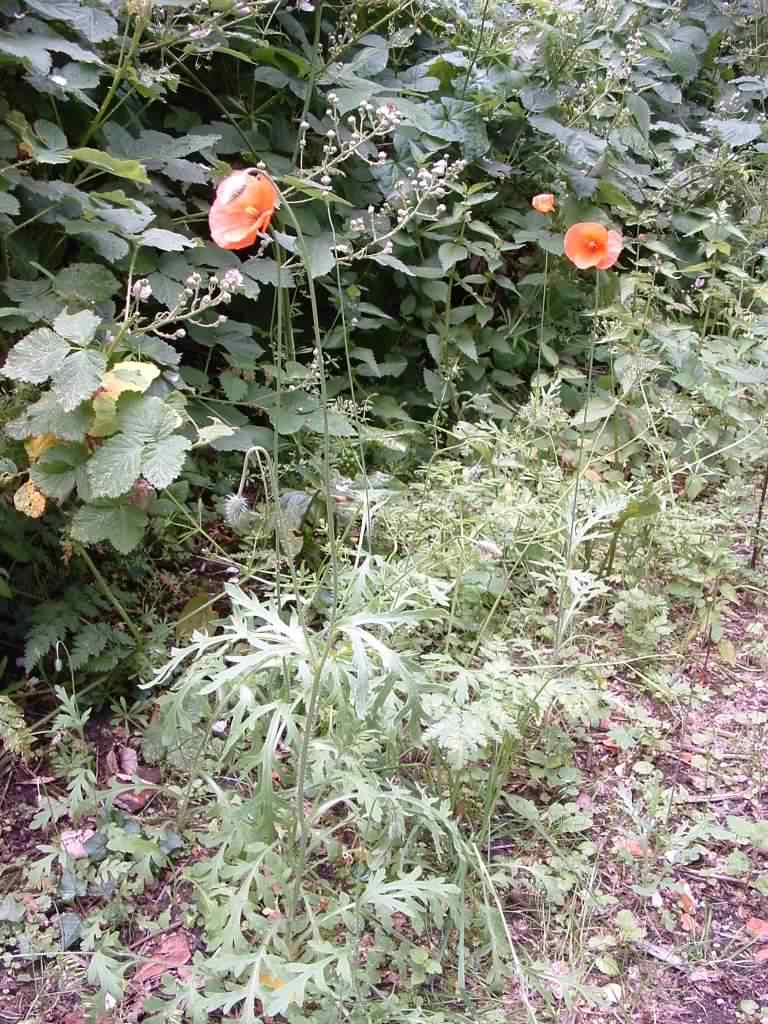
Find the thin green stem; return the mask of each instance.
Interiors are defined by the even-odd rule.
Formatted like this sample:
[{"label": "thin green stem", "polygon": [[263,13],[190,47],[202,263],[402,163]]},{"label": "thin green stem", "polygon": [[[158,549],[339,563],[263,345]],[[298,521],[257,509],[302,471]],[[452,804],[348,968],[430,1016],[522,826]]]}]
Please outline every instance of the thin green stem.
[{"label": "thin green stem", "polygon": [[134,639],[139,649],[143,647],[144,642],[142,636],[129,615],[88,553],[84,546],[76,544],[75,549],[88,567],[102,592],[111,604],[124,623]]}]

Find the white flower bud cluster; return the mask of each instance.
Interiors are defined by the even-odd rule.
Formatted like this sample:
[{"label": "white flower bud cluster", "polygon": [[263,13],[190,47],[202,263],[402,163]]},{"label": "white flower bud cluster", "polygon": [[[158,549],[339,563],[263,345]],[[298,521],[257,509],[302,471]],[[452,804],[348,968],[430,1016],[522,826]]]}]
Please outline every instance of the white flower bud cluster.
[{"label": "white flower bud cluster", "polygon": [[179,324],[187,323],[208,328],[220,326],[227,322],[227,316],[220,314],[213,320],[199,318],[218,306],[229,304],[234,294],[243,287],[244,279],[241,270],[230,267],[220,278],[213,274],[205,278],[199,271],[194,271],[187,276],[178,299],[173,307],[154,315],[150,320],[140,315],[139,304],[153,297],[152,287],[146,278],[137,279],[131,286],[126,301],[125,325],[128,329],[152,334],[171,341],[181,340],[187,336],[186,329]]}]

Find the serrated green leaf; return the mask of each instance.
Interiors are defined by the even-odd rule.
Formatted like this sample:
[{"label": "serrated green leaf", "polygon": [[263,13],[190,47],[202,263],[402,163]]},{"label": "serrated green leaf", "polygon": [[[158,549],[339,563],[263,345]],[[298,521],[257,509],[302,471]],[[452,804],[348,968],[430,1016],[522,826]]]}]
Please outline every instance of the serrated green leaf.
[{"label": "serrated green leaf", "polygon": [[107,12],[95,7],[85,6],[69,0],[25,0],[26,6],[50,20],[61,21],[72,27],[91,43],[101,42],[111,39],[117,34],[118,26],[114,18]]},{"label": "serrated green leaf", "polygon": [[58,272],[53,283],[54,290],[65,299],[73,300],[83,305],[93,305],[106,301],[119,289],[120,284],[116,277],[100,264],[90,263],[74,263]]},{"label": "serrated green leaf", "polygon": [[23,35],[17,35],[2,31],[0,35],[0,53],[13,57],[23,63],[31,70],[44,76],[50,73],[52,62],[51,53],[64,53],[74,60],[98,64],[103,63],[96,54],[51,32],[36,32]]},{"label": "serrated green leaf", "polygon": [[136,547],[141,540],[146,526],[147,518],[146,512],[134,505],[126,504],[102,504],[84,505],[76,514],[73,520],[71,530],[73,539],[85,545],[107,540],[122,554],[127,554]]},{"label": "serrated green leaf", "polygon": [[92,340],[102,319],[86,309],[71,315],[65,308],[54,321],[53,326],[56,333],[67,340],[74,343],[84,345]]},{"label": "serrated green leaf", "polygon": [[121,979],[118,973],[119,969],[118,963],[97,950],[91,955],[88,970],[88,979],[91,984],[98,987],[101,992],[108,994],[116,1001],[120,1001],[122,997],[123,987]]},{"label": "serrated green leaf", "polygon": [[182,234],[159,228],[152,228],[143,232],[140,238],[141,244],[153,248],[168,252],[179,252],[196,246],[196,241]]},{"label": "serrated green leaf", "polygon": [[77,484],[80,499],[89,501],[90,491],[84,466],[89,456],[87,448],[79,443],[68,445],[57,445],[46,450],[37,462],[33,464],[30,470],[30,477],[35,484],[46,496],[62,501],[66,499]]},{"label": "serrated green leaf", "polygon": [[89,461],[87,468],[88,475],[94,497],[118,497],[127,493],[141,474],[143,446],[140,440],[125,434],[119,434],[110,438],[97,450]]},{"label": "serrated green leaf", "polygon": [[159,489],[167,488],[178,476],[183,467],[187,451],[192,447],[189,439],[176,434],[157,443],[147,445],[144,451],[141,464],[143,476],[154,486]]},{"label": "serrated green leaf", "polygon": [[70,344],[48,328],[39,328],[29,334],[15,345],[9,354],[0,372],[11,379],[33,384],[42,384],[60,369],[71,349]]},{"label": "serrated green leaf", "polygon": [[90,420],[90,413],[87,406],[83,405],[70,412],[64,410],[53,392],[44,395],[18,418],[5,425],[7,435],[17,440],[23,440],[33,436],[51,433],[62,440],[71,441],[80,441],[85,438]]},{"label": "serrated green leaf", "polygon": [[149,184],[149,179],[146,170],[142,164],[136,160],[115,158],[104,152],[90,147],[81,147],[70,151],[70,157],[109,173],[114,176],[142,184]]},{"label": "serrated green leaf", "polygon": [[156,442],[170,436],[182,423],[181,417],[160,398],[139,396],[134,394],[126,394],[120,398],[118,420],[119,426],[123,433],[139,443]]},{"label": "serrated green leaf", "polygon": [[52,375],[52,389],[65,411],[72,411],[97,391],[100,386],[102,377],[106,370],[106,358],[102,353],[91,350],[83,350],[69,354],[61,366]]}]

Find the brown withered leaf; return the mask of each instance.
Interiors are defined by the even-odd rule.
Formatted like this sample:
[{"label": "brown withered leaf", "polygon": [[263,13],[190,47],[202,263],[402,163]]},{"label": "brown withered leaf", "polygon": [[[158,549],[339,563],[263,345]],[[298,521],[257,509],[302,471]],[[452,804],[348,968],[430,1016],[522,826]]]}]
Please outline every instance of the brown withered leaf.
[{"label": "brown withered leaf", "polygon": [[159,977],[171,970],[177,969],[188,963],[191,959],[191,952],[185,932],[180,931],[162,936],[155,952],[148,961],[137,970],[132,981],[138,984],[142,984]]}]

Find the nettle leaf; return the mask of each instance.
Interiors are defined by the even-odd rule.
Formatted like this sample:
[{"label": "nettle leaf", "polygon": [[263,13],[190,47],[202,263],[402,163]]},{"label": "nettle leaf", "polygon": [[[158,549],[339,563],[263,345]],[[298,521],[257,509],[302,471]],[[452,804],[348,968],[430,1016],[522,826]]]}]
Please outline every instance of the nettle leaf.
[{"label": "nettle leaf", "polygon": [[30,469],[30,477],[37,487],[47,496],[61,501],[65,500],[76,486],[81,499],[90,500],[90,490],[84,466],[89,457],[88,449],[81,444],[57,445],[45,451],[41,457]]},{"label": "nettle leaf", "polygon": [[159,489],[163,489],[169,486],[180,474],[184,464],[186,454],[191,447],[191,441],[187,438],[180,435],[176,435],[154,444],[150,444],[145,448],[141,464],[143,476],[154,486]]},{"label": "nettle leaf", "polygon": [[102,321],[100,317],[89,311],[85,310],[72,314],[65,309],[54,321],[53,326],[56,333],[67,340],[76,344],[84,345],[92,340],[98,327]]},{"label": "nettle leaf", "polygon": [[142,245],[168,252],[179,252],[189,248],[196,247],[197,242],[181,234],[164,229],[152,228],[143,232],[140,239]]},{"label": "nettle leaf", "polygon": [[53,283],[54,290],[63,298],[88,306],[94,305],[108,300],[119,288],[120,284],[116,277],[102,265],[93,263],[74,263],[58,272]]},{"label": "nettle leaf", "polygon": [[127,554],[137,546],[141,540],[147,523],[147,513],[137,506],[126,503],[111,503],[101,502],[83,506],[74,516],[71,529],[73,539],[84,544],[92,544],[107,540],[122,554]]},{"label": "nettle leaf", "polygon": [[65,411],[71,411],[93,395],[99,388],[107,365],[105,356],[101,353],[90,350],[84,350],[69,355],[58,370],[52,374],[52,389]]},{"label": "nettle leaf", "polygon": [[60,369],[71,349],[69,343],[48,328],[39,328],[29,334],[15,345],[9,354],[0,372],[11,379],[33,384],[42,384]]},{"label": "nettle leaf", "polygon": [[87,470],[94,496],[115,498],[125,494],[131,489],[141,473],[143,446],[141,442],[122,433],[110,438],[97,450],[89,461]]},{"label": "nettle leaf", "polygon": [[48,433],[53,434],[62,440],[71,441],[80,441],[85,438],[91,418],[90,410],[85,404],[70,412],[65,411],[54,394],[50,391],[26,409],[20,417],[6,424],[5,431],[11,437],[17,440],[23,440]]},{"label": "nettle leaf", "polygon": [[102,151],[88,147],[82,147],[70,151],[70,157],[105,171],[117,177],[143,184],[149,184],[149,178],[143,165],[136,160],[120,159],[113,157]]}]

